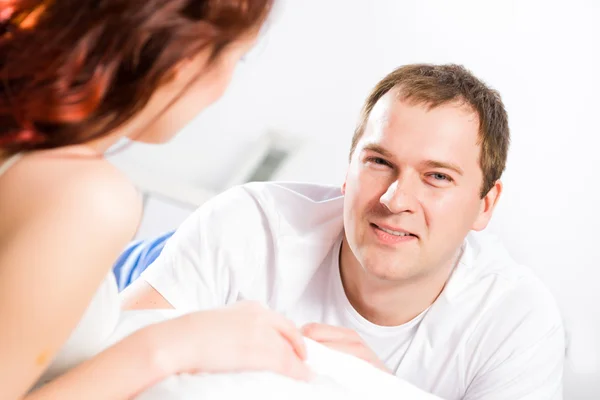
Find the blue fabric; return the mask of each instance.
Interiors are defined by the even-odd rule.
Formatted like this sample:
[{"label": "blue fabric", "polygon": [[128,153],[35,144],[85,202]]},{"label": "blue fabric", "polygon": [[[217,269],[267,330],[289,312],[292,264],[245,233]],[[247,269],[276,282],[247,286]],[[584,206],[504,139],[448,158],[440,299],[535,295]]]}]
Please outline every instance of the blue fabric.
[{"label": "blue fabric", "polygon": [[168,239],[173,235],[174,231],[170,231],[158,237],[149,239],[141,240],[133,242],[124,250],[115,263],[113,267],[113,271],[115,275],[119,291],[121,291],[138,278],[142,273],[160,254]]}]

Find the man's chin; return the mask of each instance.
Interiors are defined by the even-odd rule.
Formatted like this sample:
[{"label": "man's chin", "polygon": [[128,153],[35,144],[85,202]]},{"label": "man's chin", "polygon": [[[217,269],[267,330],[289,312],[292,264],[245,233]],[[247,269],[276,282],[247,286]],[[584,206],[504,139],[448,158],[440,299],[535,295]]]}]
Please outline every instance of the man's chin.
[{"label": "man's chin", "polygon": [[371,262],[363,264],[363,267],[370,276],[377,280],[388,282],[403,282],[411,279],[415,276],[412,262],[404,262],[400,265],[397,260],[394,264],[381,260],[383,261]]}]

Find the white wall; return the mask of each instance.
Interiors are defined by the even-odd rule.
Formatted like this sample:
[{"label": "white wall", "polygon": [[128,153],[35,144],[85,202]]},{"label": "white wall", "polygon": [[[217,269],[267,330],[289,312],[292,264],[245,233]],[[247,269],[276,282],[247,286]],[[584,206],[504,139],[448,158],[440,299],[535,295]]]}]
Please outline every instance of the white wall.
[{"label": "white wall", "polygon": [[[600,375],[600,294],[596,291],[600,281],[600,255],[598,251],[600,220],[599,160],[600,130],[596,117],[600,114],[600,1],[482,0],[288,0],[281,3],[264,41],[239,69],[231,89],[222,101],[194,122],[171,144],[163,148],[138,147],[117,157],[117,162],[134,162],[153,175],[218,191],[240,163],[245,148],[268,128],[305,138],[308,142],[279,172],[276,178],[339,184],[343,179],[349,142],[362,102],[377,80],[397,66],[410,62],[462,63],[501,92],[508,109],[513,138],[505,180],[505,193],[490,229],[499,232],[517,259],[533,267],[555,294],[567,320],[572,340],[566,399],[600,399],[600,385],[591,382]],[[145,216],[149,233],[154,221],[165,221],[161,206]]]}]

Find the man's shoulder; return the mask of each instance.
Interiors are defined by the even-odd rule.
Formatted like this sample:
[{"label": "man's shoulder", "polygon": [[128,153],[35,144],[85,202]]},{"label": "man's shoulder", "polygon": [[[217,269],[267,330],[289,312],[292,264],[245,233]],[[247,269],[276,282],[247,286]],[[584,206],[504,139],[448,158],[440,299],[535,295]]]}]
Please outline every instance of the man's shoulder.
[{"label": "man's shoulder", "polygon": [[465,243],[463,256],[455,272],[459,278],[449,284],[450,292],[442,299],[433,319],[428,324],[428,337],[439,341],[438,348],[455,349],[462,364],[468,366],[463,372],[466,391],[469,395],[479,398],[480,394],[498,390],[498,399],[507,393],[528,393],[555,392],[560,389],[557,381],[561,374],[565,351],[565,333],[558,306],[551,292],[533,270],[519,263],[511,256],[498,237],[487,232],[468,235]]},{"label": "man's shoulder", "polygon": [[559,308],[550,290],[532,270],[513,259],[496,236],[488,234],[470,234],[465,243],[463,256],[446,287],[443,294],[432,309],[425,326],[427,336],[449,348],[459,348],[461,353],[481,372],[503,364],[509,360],[518,360],[517,355],[526,352],[535,352],[539,345],[555,358],[564,352],[564,328]]},{"label": "man's shoulder", "polygon": [[292,201],[317,204],[324,203],[341,199],[342,195],[340,187],[331,185],[326,185],[303,182],[287,182],[272,181],[268,182],[253,182],[238,186],[237,188],[243,190],[257,198],[264,198],[276,202],[280,201],[285,202]]},{"label": "man's shoulder", "polygon": [[343,198],[339,187],[296,182],[252,182],[229,189],[208,201],[198,211],[200,215],[209,213],[213,219],[229,221],[236,223],[241,220],[260,217],[263,221],[280,226],[288,225],[295,229],[311,229],[328,221],[342,219],[343,211]]},{"label": "man's shoulder", "polygon": [[485,234],[478,233],[468,235],[463,248],[463,254],[443,293],[442,300],[437,308],[441,311],[435,314],[453,326],[462,326],[466,331],[481,330],[500,324],[507,328],[511,326],[516,328],[519,324],[530,327],[530,331],[544,331],[561,328],[562,321],[558,306],[551,292],[532,269],[519,263],[511,257],[499,238],[489,233]]},{"label": "man's shoulder", "polygon": [[521,318],[526,318],[531,321],[535,321],[540,329],[550,329],[561,325],[561,318],[558,306],[552,293],[542,280],[538,277],[530,267],[518,263],[509,253],[497,236],[487,233],[471,234],[467,238],[465,251],[470,252],[466,267],[469,271],[465,291],[479,294],[482,298],[477,303],[479,307],[485,307],[485,316],[498,320],[512,320],[517,322]]},{"label": "man's shoulder", "polygon": [[536,285],[541,283],[531,268],[518,262],[510,253],[500,238],[492,233],[486,232],[472,232],[466,237],[464,249],[465,253],[462,262],[474,279],[483,279],[490,276],[494,276],[501,281],[511,285],[517,284],[524,281]]},{"label": "man's shoulder", "polygon": [[191,234],[192,232],[209,230],[213,239],[235,232],[238,238],[254,237],[256,239],[260,237],[271,240],[285,236],[301,236],[305,233],[319,236],[319,233],[328,234],[333,230],[337,236],[341,230],[343,222],[343,200],[340,189],[333,186],[319,185],[307,183],[279,182],[254,182],[230,188],[210,199],[196,210],[182,225],[179,230],[188,232],[187,237],[195,236],[202,237],[207,235]]}]

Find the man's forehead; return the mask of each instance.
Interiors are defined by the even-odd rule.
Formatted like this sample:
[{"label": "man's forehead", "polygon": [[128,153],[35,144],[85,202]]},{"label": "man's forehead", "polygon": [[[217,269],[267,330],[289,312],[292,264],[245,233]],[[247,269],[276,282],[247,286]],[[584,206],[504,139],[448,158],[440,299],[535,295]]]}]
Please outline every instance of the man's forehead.
[{"label": "man's forehead", "polygon": [[418,107],[429,111],[441,107],[448,107],[453,109],[458,114],[462,116],[466,116],[470,121],[479,124],[479,116],[476,110],[472,106],[461,99],[456,99],[438,104],[426,100],[425,95],[423,98],[415,97],[407,98],[402,92],[401,87],[397,87],[390,90],[379,99],[373,107],[369,115],[368,124],[379,125],[379,126],[386,125],[395,114],[402,106],[407,107]]},{"label": "man's forehead", "polygon": [[390,110],[394,104],[397,100],[397,89],[393,89],[389,91],[377,101],[370,113],[368,122],[371,124],[376,124],[380,125],[385,124],[389,120],[390,114]]}]

